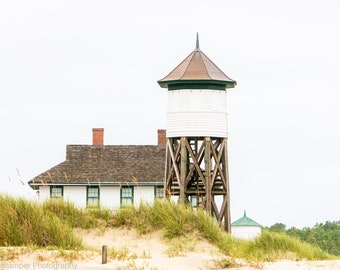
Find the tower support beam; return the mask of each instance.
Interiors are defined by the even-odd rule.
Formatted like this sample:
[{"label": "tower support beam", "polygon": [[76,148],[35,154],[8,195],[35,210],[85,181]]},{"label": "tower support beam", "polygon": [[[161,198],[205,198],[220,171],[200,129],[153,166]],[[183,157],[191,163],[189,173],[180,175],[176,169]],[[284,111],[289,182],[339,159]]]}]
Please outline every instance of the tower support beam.
[{"label": "tower support beam", "polygon": [[227,138],[203,137],[176,137],[174,138],[168,138],[167,147],[167,155],[171,158],[167,158],[165,183],[166,197],[177,196],[180,203],[188,203],[191,199],[195,198],[196,206],[202,208],[215,218],[226,231],[230,232],[230,223],[229,182],[227,160]]},{"label": "tower support beam", "polygon": [[210,137],[205,137],[205,140],[207,147],[205,147],[204,161],[205,175],[205,188],[206,192],[205,201],[205,208],[207,212],[211,215],[212,215],[212,201],[211,186],[212,182],[211,173],[212,168],[211,155],[211,141]]},{"label": "tower support beam", "polygon": [[179,199],[180,203],[187,203],[188,201],[186,193],[186,179],[188,171],[188,151],[185,145],[185,142],[186,138],[184,137],[183,136],[180,140],[180,183],[179,181],[180,187],[180,194]]}]

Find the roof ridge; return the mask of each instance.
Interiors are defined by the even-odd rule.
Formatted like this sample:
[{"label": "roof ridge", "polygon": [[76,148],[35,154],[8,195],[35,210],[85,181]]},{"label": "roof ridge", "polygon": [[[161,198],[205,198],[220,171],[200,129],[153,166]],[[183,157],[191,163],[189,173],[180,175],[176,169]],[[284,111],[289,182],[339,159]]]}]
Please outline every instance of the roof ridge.
[{"label": "roof ridge", "polygon": [[195,53],[195,51],[194,51],[188,55],[180,64],[184,63],[186,59],[188,59],[191,55],[191,58],[184,71],[180,77],[178,78],[181,79],[182,79],[186,73],[192,61],[193,57]]},{"label": "roof ridge", "polygon": [[[208,59],[206,60],[210,60],[208,61],[213,64],[215,68],[216,68],[225,76],[229,79],[232,80],[232,79],[223,72],[210,58],[203,52],[201,53]],[[209,75],[210,77],[210,74]]]},{"label": "roof ridge", "polygon": [[[201,50],[200,52],[201,54],[200,54],[203,64],[203,66],[208,76],[212,81],[213,79],[210,74],[206,66],[206,64],[202,56],[202,54],[205,56],[206,56]],[[208,57],[207,58],[211,61]],[[223,71],[222,73],[224,74]]]},{"label": "roof ridge", "polygon": [[[210,74],[207,68],[204,60],[202,56],[202,53],[205,57],[205,54],[201,50],[199,46],[199,35],[197,31],[196,38],[196,47],[194,53],[197,52],[199,55],[203,64],[203,66],[205,70],[205,72],[212,81],[213,79]],[[209,60],[211,61],[210,58]]]}]

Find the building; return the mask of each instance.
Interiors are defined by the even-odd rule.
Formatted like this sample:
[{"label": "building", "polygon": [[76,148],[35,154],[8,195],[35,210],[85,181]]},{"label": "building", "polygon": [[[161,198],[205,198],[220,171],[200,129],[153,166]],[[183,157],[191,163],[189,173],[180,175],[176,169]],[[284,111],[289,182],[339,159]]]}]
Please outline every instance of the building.
[{"label": "building", "polygon": [[165,190],[167,198],[174,196],[178,197],[181,203],[195,202],[196,206],[204,209],[219,222],[226,231],[230,232],[230,197],[228,163],[227,142],[228,135],[227,126],[227,89],[234,88],[237,82],[230,78],[209,59],[200,49],[198,35],[197,36],[195,49],[176,67],[166,76],[158,82],[161,87],[167,89],[168,97],[166,135],[167,139],[166,148],[166,165]]},{"label": "building", "polygon": [[63,198],[68,201],[73,202],[76,206],[83,207],[91,206],[95,207],[99,206],[111,208],[117,208],[121,206],[132,204],[138,205],[141,201],[148,202],[153,202],[155,198],[163,198],[164,190],[165,150],[165,130],[158,130],[158,145],[104,145],[104,129],[100,128],[93,128],[93,145],[66,145],[66,160],[29,181],[30,187],[38,191],[40,200],[45,200],[51,198]]},{"label": "building", "polygon": [[239,219],[235,221],[231,224],[231,234],[236,238],[242,239],[249,240],[253,239],[261,234],[261,230],[262,226],[258,223],[250,218],[246,216],[246,211],[244,211],[244,216]]},{"label": "building", "polygon": [[172,197],[182,203],[190,203],[195,207],[204,208],[226,231],[230,232],[230,196],[227,141],[228,137],[227,122],[227,89],[236,87],[236,81],[230,78],[207,57],[200,48],[197,34],[195,50],[166,76],[158,82],[161,88],[167,88],[168,102],[166,119],[167,123],[166,130],[159,130],[159,144],[154,146],[104,146],[103,141],[103,129],[93,129],[93,145],[67,145],[66,160],[58,165],[29,181],[30,186],[39,191],[41,199],[62,197],[80,206],[92,206],[117,207],[129,204],[137,204],[142,200],[150,202],[164,194],[168,198]]}]

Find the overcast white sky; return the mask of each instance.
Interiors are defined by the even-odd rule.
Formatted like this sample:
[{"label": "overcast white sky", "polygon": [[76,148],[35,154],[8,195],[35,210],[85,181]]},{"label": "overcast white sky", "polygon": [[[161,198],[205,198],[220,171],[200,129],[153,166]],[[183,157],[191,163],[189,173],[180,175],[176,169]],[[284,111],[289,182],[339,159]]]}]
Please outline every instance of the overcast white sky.
[{"label": "overcast white sky", "polygon": [[229,150],[232,220],[238,219],[246,209],[247,215],[266,227],[278,222],[297,227],[312,226],[319,222],[339,220],[340,186],[340,74],[340,40],[339,36],[340,16],[340,2],[336,0],[263,0],[227,1],[178,0],[166,1],[153,0],[107,1],[0,1],[0,182],[2,192],[25,195],[30,194],[25,182],[63,161],[67,144],[91,144],[91,127],[105,127],[105,144],[157,144],[157,128],[165,128],[166,104],[166,90],[159,87],[156,81],[162,78],[194,50],[196,32],[200,33],[200,46],[202,51],[229,76],[237,81],[237,87],[228,91]]}]

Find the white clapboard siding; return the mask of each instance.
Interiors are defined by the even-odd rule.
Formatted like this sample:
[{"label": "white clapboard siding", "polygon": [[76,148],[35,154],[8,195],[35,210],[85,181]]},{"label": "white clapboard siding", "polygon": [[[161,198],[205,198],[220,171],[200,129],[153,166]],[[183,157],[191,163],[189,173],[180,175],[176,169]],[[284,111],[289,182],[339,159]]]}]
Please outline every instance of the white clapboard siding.
[{"label": "white clapboard siding", "polygon": [[196,89],[187,89],[185,90],[174,90],[168,91],[167,127],[167,137],[196,136],[206,136],[227,138],[227,104],[226,91],[212,90],[204,89],[200,90]]}]

